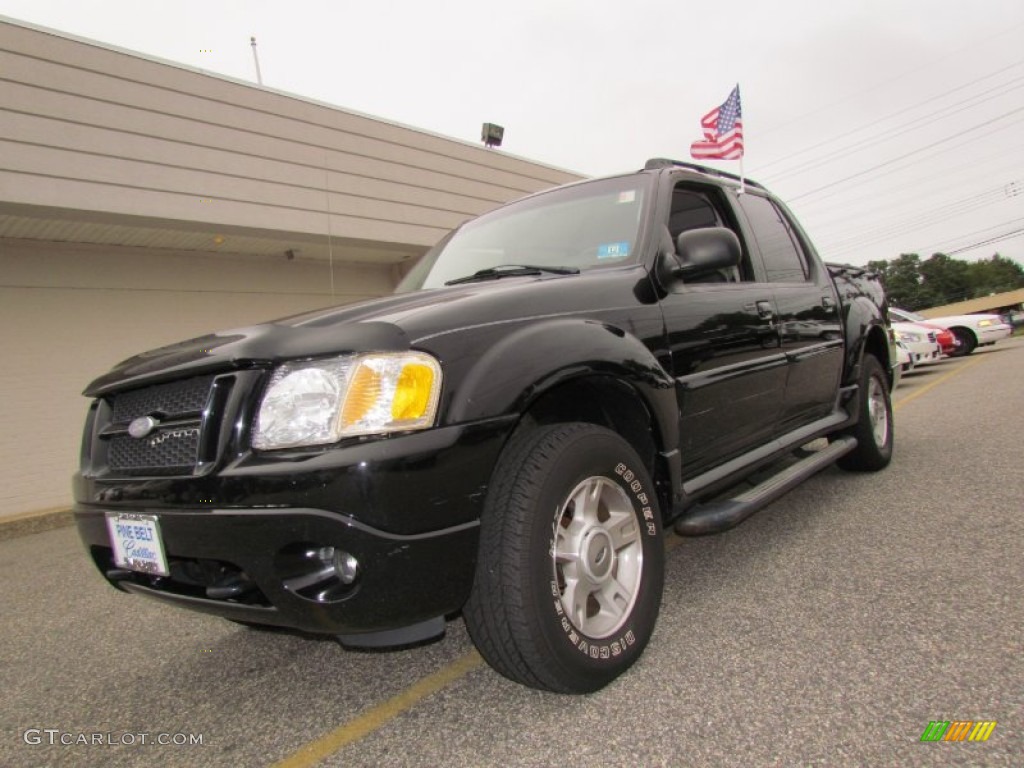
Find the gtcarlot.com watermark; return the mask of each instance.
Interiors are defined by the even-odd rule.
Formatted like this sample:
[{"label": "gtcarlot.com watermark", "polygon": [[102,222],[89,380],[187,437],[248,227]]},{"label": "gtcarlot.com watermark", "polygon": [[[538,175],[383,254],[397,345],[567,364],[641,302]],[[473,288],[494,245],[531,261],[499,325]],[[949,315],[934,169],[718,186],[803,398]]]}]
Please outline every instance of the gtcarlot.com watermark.
[{"label": "gtcarlot.com watermark", "polygon": [[204,734],[173,732],[76,732],[47,728],[30,728],[23,731],[22,738],[25,744],[33,746],[38,745],[63,746],[144,746],[148,745],[171,746],[201,746],[204,742]]}]

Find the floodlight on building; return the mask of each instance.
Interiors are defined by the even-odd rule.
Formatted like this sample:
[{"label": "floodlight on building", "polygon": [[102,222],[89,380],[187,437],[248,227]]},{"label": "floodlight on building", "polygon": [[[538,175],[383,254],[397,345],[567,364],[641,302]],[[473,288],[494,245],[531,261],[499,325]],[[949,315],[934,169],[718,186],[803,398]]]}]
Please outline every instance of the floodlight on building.
[{"label": "floodlight on building", "polygon": [[500,147],[502,143],[504,131],[503,127],[499,125],[490,123],[483,123],[482,130],[481,141],[488,147]]}]

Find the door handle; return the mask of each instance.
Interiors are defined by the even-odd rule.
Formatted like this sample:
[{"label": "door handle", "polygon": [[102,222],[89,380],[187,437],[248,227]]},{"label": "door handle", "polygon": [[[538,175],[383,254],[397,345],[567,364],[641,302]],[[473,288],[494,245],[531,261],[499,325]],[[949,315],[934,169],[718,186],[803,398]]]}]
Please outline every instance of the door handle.
[{"label": "door handle", "polygon": [[756,309],[759,316],[764,319],[771,319],[774,315],[774,309],[772,303],[768,301],[761,300],[756,302]]},{"label": "door handle", "polygon": [[828,296],[824,296],[822,299],[822,307],[827,310],[831,310],[835,307],[835,303],[832,298]]}]

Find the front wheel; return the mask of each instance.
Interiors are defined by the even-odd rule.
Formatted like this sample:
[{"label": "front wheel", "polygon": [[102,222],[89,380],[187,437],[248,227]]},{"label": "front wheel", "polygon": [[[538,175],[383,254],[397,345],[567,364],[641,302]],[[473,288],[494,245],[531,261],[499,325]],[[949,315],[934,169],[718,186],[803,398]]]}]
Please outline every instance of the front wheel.
[{"label": "front wheel", "polygon": [[858,445],[854,450],[840,458],[837,464],[844,469],[855,471],[878,471],[890,463],[893,451],[893,416],[889,386],[884,370],[877,358],[872,355],[865,355],[861,365],[859,416],[857,423],[843,433],[857,437]]},{"label": "front wheel", "polygon": [[957,349],[950,356],[954,357],[969,356],[973,352],[977,345],[977,337],[969,329],[957,327],[951,330],[959,343]]},{"label": "front wheel", "polygon": [[652,482],[639,456],[621,436],[594,424],[577,423],[542,427],[516,437],[502,455],[491,484],[481,522],[479,558],[473,589],[463,613],[471,636],[484,659],[502,675],[535,688],[564,693],[589,693],[606,685],[636,662],[651,637],[659,610],[663,581],[664,551],[661,537],[660,514]]}]

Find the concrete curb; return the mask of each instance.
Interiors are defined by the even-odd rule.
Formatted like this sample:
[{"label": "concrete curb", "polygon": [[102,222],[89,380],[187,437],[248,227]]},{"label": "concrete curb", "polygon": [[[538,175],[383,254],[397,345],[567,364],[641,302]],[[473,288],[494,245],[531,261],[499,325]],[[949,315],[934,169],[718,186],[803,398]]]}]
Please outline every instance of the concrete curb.
[{"label": "concrete curb", "polygon": [[67,508],[58,508],[8,517],[0,517],[0,541],[16,538],[72,525],[74,521],[72,511]]}]

